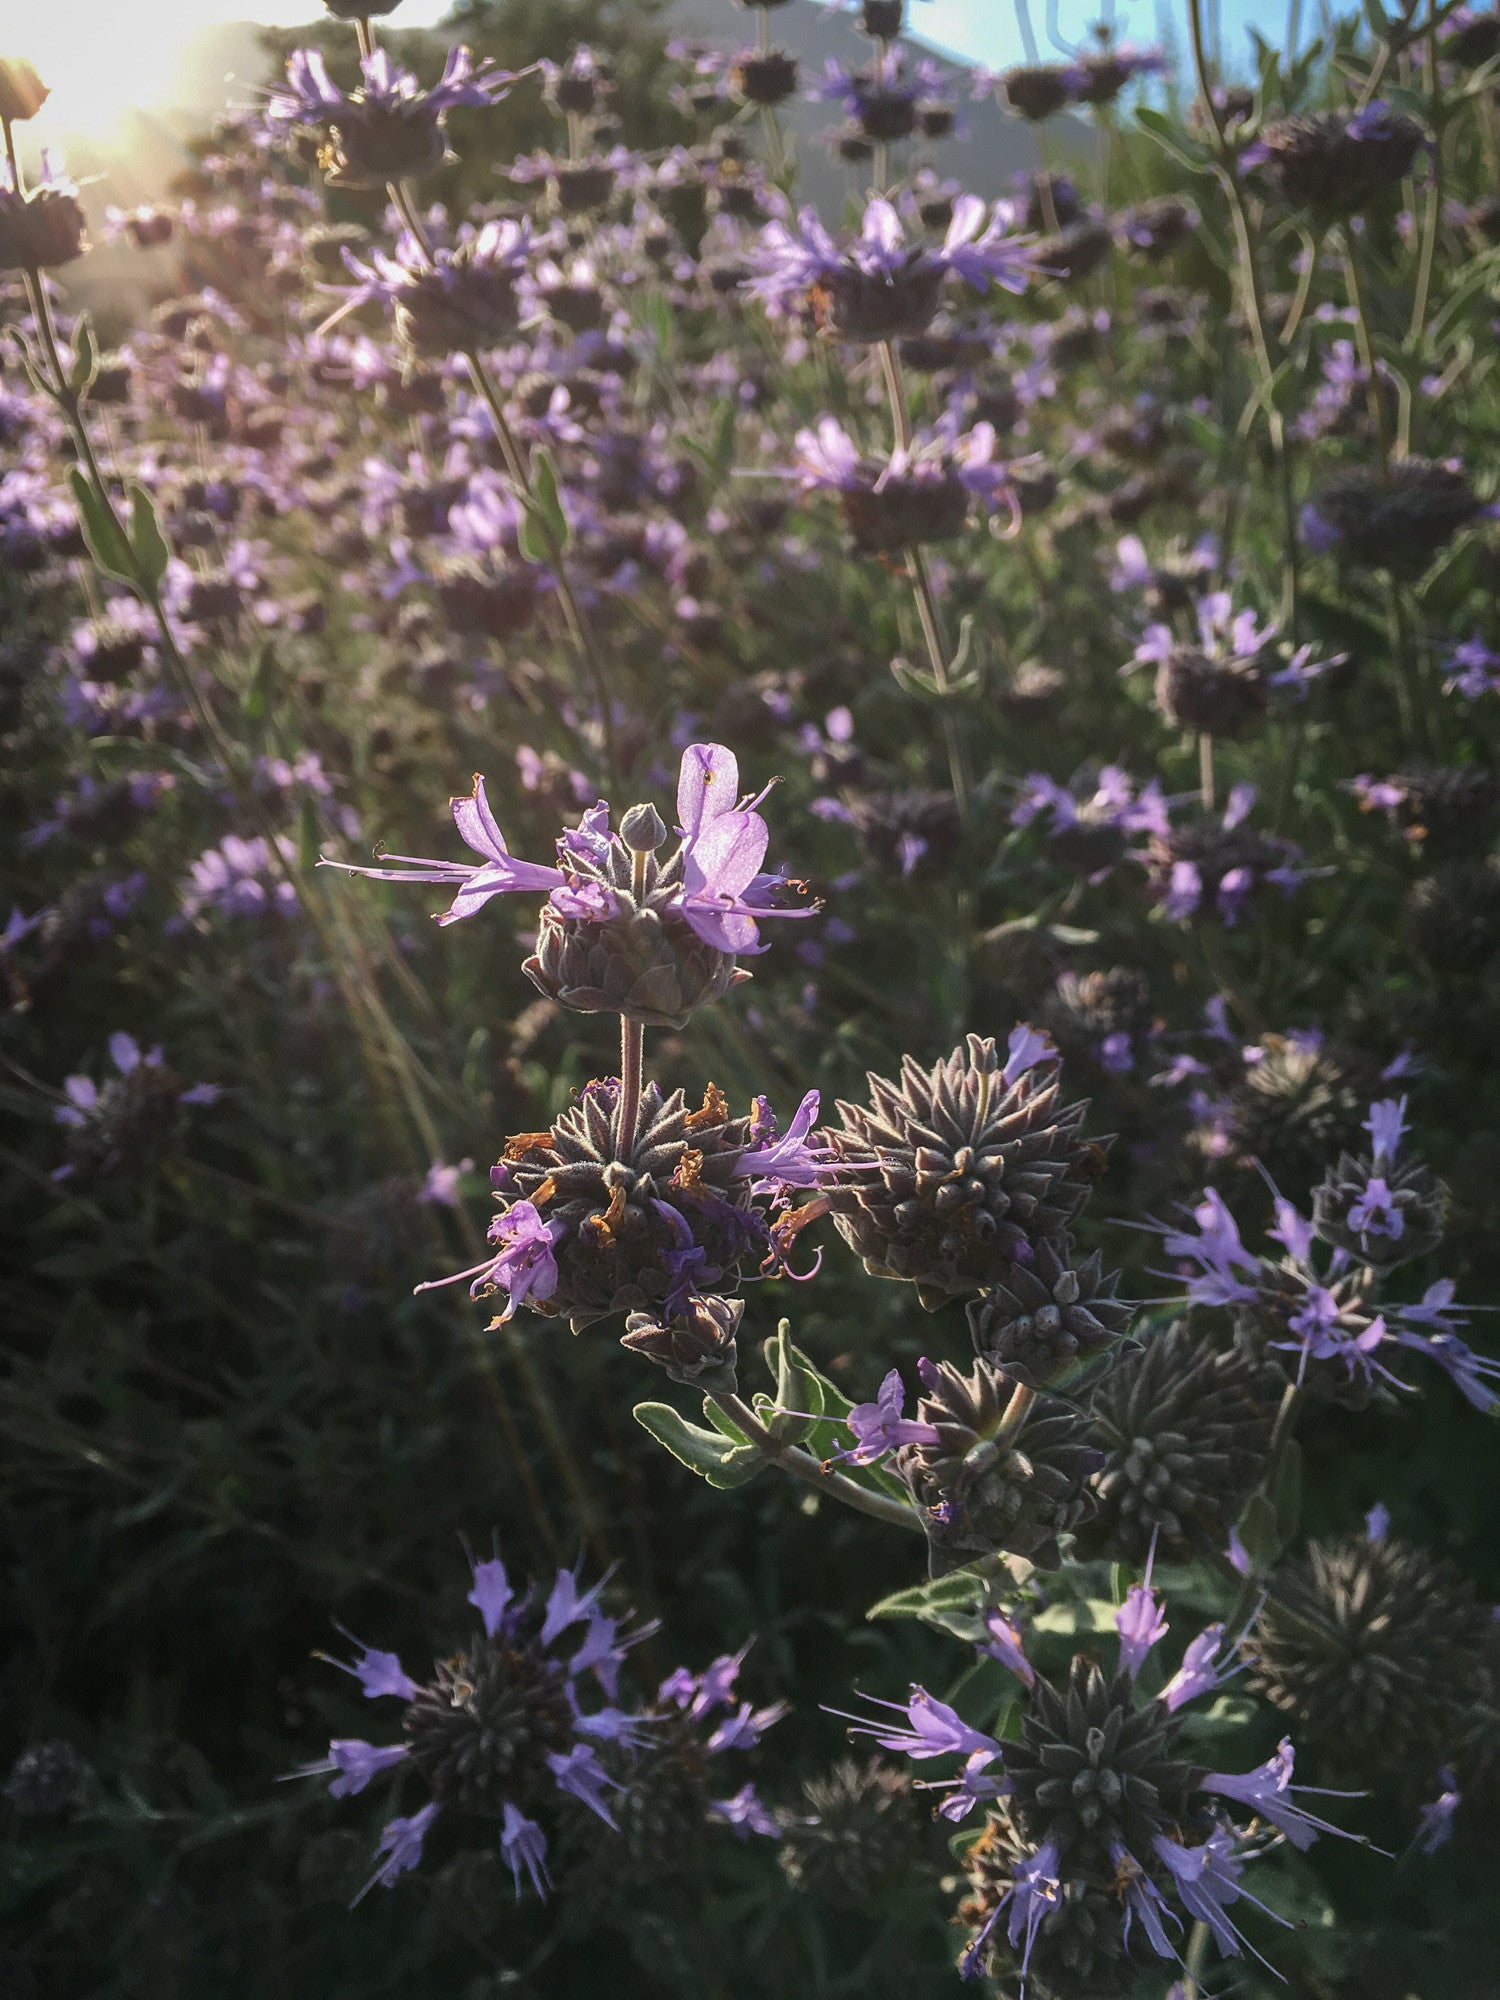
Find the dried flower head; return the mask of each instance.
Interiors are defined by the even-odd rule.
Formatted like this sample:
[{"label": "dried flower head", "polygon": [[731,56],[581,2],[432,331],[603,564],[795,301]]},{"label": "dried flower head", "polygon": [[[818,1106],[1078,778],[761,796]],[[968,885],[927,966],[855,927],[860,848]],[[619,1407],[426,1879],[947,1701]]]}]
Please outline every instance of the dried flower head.
[{"label": "dried flower head", "polygon": [[1185,1319],[1123,1351],[1091,1399],[1089,1439],[1103,1457],[1089,1484],[1097,1506],[1086,1530],[1090,1547],[1127,1561],[1144,1562],[1155,1544],[1166,1558],[1221,1549],[1265,1470],[1275,1406],[1265,1371],[1233,1351],[1222,1350]]},{"label": "dried flower head", "polygon": [[1304,1557],[1282,1567],[1247,1644],[1251,1681],[1276,1707],[1297,1718],[1297,1729],[1334,1775],[1365,1782],[1375,1773],[1402,1788],[1426,1785],[1438,1764],[1462,1758],[1486,1732],[1494,1744],[1494,1675],[1485,1640],[1489,1620],[1468,1579],[1415,1545],[1382,1532],[1311,1543]]},{"label": "dried flower head", "polygon": [[1101,1253],[1096,1250],[1080,1264],[1071,1263],[1066,1242],[1038,1242],[1032,1261],[1012,1263],[1004,1279],[969,1302],[967,1311],[975,1353],[1027,1387],[1042,1387],[1074,1374],[1079,1363],[1096,1359],[1128,1330],[1133,1309],[1115,1296],[1119,1273],[1104,1274]]},{"label": "dried flower head", "polygon": [[1087,1420],[1059,1398],[1033,1395],[982,1358],[967,1377],[951,1363],[922,1360],[918,1369],[926,1392],[918,1401],[918,1421],[933,1428],[934,1437],[901,1445],[893,1462],[922,1514],[934,1576],[1002,1550],[1025,1556],[1039,1568],[1056,1569],[1063,1559],[1058,1537],[1074,1529],[1089,1509],[1084,1484],[1098,1457],[1087,1441]]},{"label": "dried flower head", "polygon": [[1105,1166],[1104,1143],[1080,1136],[1088,1105],[1059,1103],[1060,1067],[1046,1038],[1025,1027],[1015,1030],[1003,1057],[993,1041],[972,1035],[948,1057],[925,1071],[908,1055],[898,1085],[871,1074],[869,1106],[838,1103],[843,1128],[823,1134],[842,1170],[827,1196],[840,1232],[873,1274],[912,1282],[927,1309],[1002,1280],[1010,1263],[1035,1257],[1038,1242],[1062,1238]]}]

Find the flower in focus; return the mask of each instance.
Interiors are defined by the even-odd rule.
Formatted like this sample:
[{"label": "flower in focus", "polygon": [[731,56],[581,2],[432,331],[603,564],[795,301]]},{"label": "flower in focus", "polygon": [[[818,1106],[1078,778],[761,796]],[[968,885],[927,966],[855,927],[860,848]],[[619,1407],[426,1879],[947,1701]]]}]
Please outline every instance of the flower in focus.
[{"label": "flower in focus", "polygon": [[757,808],[763,796],[740,798],[737,759],[724,746],[692,744],[683,753],[678,790],[679,844],[664,860],[657,857],[666,829],[650,807],[635,808],[616,833],[602,801],[559,838],[555,866],[512,857],[477,776],[471,797],[451,801],[455,824],[479,863],[451,862],[398,855],[372,868],[325,860],[323,864],[377,879],[453,884],[453,905],[437,919],[445,925],[474,915],[498,894],[543,892],[546,898],[535,952],[524,969],[542,993],[579,1012],[612,1011],[646,1025],[680,1026],[697,1007],[720,997],[746,975],[735,970],[734,957],[763,950],[758,926],[769,918],[812,915],[798,885],[761,870],[770,833]]}]

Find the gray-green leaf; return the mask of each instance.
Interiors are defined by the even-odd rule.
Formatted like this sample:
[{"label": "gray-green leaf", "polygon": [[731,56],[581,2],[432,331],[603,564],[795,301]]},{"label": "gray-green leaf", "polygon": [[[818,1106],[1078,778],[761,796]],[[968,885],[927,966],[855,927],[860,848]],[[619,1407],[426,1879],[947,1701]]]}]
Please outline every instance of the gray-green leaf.
[{"label": "gray-green leaf", "polygon": [[717,1430],[707,1430],[686,1421],[672,1405],[647,1401],[634,1407],[633,1416],[666,1450],[714,1487],[729,1488],[743,1484],[766,1462],[753,1444],[728,1438]]},{"label": "gray-green leaf", "polygon": [[106,574],[129,585],[135,585],[137,570],[136,558],[105,498],[92,483],[82,467],[75,464],[68,468],[67,477],[79,510],[85,539],[96,564]]}]

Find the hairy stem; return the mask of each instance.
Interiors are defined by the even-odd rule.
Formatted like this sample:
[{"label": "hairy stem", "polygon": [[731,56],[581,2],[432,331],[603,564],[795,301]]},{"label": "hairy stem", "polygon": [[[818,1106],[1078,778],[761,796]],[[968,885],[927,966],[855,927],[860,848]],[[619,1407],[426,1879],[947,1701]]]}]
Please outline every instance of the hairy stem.
[{"label": "hairy stem", "polygon": [[[569,637],[581,659],[591,683],[600,718],[605,772],[611,782],[620,777],[613,714],[604,664],[591,629],[565,567],[564,554],[547,522],[534,513],[548,544],[548,559]],[[530,502],[534,487],[530,463],[511,425],[499,387],[486,361],[475,347],[461,350],[474,389],[486,406],[497,435],[508,476],[522,501]],[[429,268],[436,262],[433,246],[406,184],[392,181],[387,188],[389,198]]]},{"label": "hairy stem", "polygon": [[[964,748],[951,707],[948,646],[924,551],[919,545],[907,550],[907,570],[912,586],[933,682],[942,703],[942,726],[952,789],[961,817],[967,822],[971,811],[971,782]],[[895,440],[899,450],[909,451],[912,439],[911,421],[900,362],[892,341],[880,342],[879,350]]]},{"label": "hairy stem", "polygon": [[1227,139],[1223,115],[1213,95],[1210,65],[1205,42],[1202,0],[1189,0],[1189,20],[1196,73],[1202,104],[1217,142],[1219,177],[1226,194],[1234,226],[1243,301],[1261,374],[1260,394],[1265,406],[1268,433],[1276,461],[1283,518],[1283,550],[1285,570],[1285,620],[1295,645],[1300,637],[1300,550],[1291,455],[1278,400],[1276,364],[1267,330],[1265,308],[1250,216],[1238,176],[1237,158]]},{"label": "hairy stem", "polygon": [[615,1153],[618,1160],[627,1163],[632,1154],[637,1130],[642,1089],[644,1030],[642,1025],[621,1016],[621,1073],[615,1137]]},{"label": "hairy stem", "polygon": [[746,1402],[739,1395],[712,1393],[710,1398],[767,1458],[795,1477],[871,1518],[920,1534],[924,1531],[915,1509],[903,1502],[869,1491],[845,1475],[826,1470],[821,1462],[805,1450],[776,1438]]},{"label": "hairy stem", "polygon": [[1389,484],[1391,476],[1392,439],[1389,412],[1377,369],[1367,300],[1363,284],[1355,237],[1347,223],[1344,230],[1345,265],[1350,305],[1355,313],[1354,328],[1357,349],[1366,378],[1366,397],[1379,448],[1384,480]]}]

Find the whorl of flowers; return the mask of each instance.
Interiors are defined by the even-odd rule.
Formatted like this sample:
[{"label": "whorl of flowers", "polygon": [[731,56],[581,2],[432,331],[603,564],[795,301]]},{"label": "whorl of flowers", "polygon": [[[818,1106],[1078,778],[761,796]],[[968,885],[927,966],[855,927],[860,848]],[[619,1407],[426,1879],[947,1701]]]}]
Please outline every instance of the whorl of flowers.
[{"label": "whorl of flowers", "polygon": [[1264,885],[1273,885],[1288,894],[1307,877],[1300,851],[1292,842],[1252,827],[1247,821],[1256,799],[1255,787],[1241,783],[1233,788],[1222,812],[1203,811],[1196,818],[1173,825],[1153,836],[1143,854],[1150,892],[1168,917],[1179,923],[1215,918],[1230,927],[1239,921],[1249,898]]},{"label": "whorl of flowers", "polygon": [[480,1630],[420,1683],[406,1672],[398,1656],[359,1643],[354,1661],[331,1661],[355,1678],[366,1697],[400,1702],[402,1740],[385,1744],[343,1737],[330,1742],[327,1758],[303,1767],[298,1775],[329,1775],[333,1797],[353,1796],[386,1772],[428,1794],[426,1803],[387,1822],[377,1846],[377,1870],[365,1887],[389,1886],[421,1860],[425,1838],[441,1812],[468,1813],[499,1822],[500,1850],[520,1890],[523,1873],[542,1897],[550,1886],[548,1833],[534,1814],[545,1805],[581,1804],[612,1829],[617,1827],[610,1796],[622,1787],[601,1758],[601,1748],[629,1746],[640,1730],[640,1720],[615,1704],[625,1651],[648,1632],[604,1613],[599,1601],[602,1584],[580,1594],[577,1571],[560,1570],[545,1601],[533,1587],[518,1592],[499,1557],[473,1563],[469,1601],[478,1615]]},{"label": "whorl of flowers", "polygon": [[487,106],[501,101],[517,77],[497,69],[487,59],[476,62],[470,50],[460,44],[450,48],[439,83],[425,88],[383,48],[361,57],[362,84],[349,93],[334,83],[319,49],[299,49],[289,56],[285,84],[269,96],[263,113],[266,137],[277,141],[301,131],[324,136],[317,158],[331,185],[364,188],[428,174],[442,164],[446,151],[444,128],[448,112],[459,106]]},{"label": "whorl of flowers", "polygon": [[475,864],[397,855],[375,868],[325,861],[350,873],[385,879],[452,884],[456,898],[437,921],[446,924],[474,915],[496,894],[541,892],[546,896],[535,951],[524,969],[541,992],[578,1012],[612,1011],[643,1025],[681,1025],[696,1008],[721,996],[740,978],[734,958],[763,950],[758,925],[769,918],[812,914],[799,885],[760,871],[770,833],[757,808],[766,794],[740,797],[737,760],[723,745],[694,744],[683,752],[678,789],[679,844],[663,859],[657,858],[666,830],[651,806],[633,808],[616,833],[602,801],[558,840],[556,866],[524,861],[511,855],[478,776],[471,796],[450,802],[460,836],[481,859]]},{"label": "whorl of flowers", "polygon": [[86,247],[86,217],[76,186],[48,159],[41,178],[24,195],[16,188],[5,163],[0,160],[0,272],[17,271],[37,272],[71,263],[82,255]]},{"label": "whorl of flowers", "polygon": [[679,1667],[661,1682],[654,1701],[644,1709],[630,1743],[628,1780],[614,1802],[619,1831],[631,1861],[655,1883],[663,1873],[685,1864],[685,1849],[711,1827],[727,1828],[737,1839],[781,1837],[781,1824],[749,1781],[724,1797],[716,1759],[728,1753],[752,1751],[787,1711],[780,1702],[757,1708],[739,1696],[736,1683],[749,1646],[717,1658],[701,1674]]},{"label": "whorl of flowers", "polygon": [[909,241],[897,208],[882,196],[868,203],[858,237],[843,246],[829,233],[811,207],[801,210],[794,223],[769,221],[752,251],[749,289],[773,310],[787,314],[810,304],[820,326],[839,339],[863,344],[908,337],[924,332],[937,313],[947,281],[954,277],[981,291],[993,282],[1014,293],[1023,290],[1032,273],[1028,243],[1009,234],[1006,215],[970,194],[957,200],[941,246]]},{"label": "whorl of flowers", "polygon": [[1366,1126],[1371,1142],[1369,1154],[1356,1158],[1344,1153],[1313,1194],[1313,1223],[1316,1236],[1371,1266],[1386,1268],[1430,1253],[1442,1240],[1446,1202],[1440,1182],[1424,1163],[1397,1159],[1405,1131],[1405,1099],[1385,1099],[1371,1106]]},{"label": "whorl of flowers", "polygon": [[1392,461],[1388,481],[1379,471],[1351,465],[1314,491],[1301,512],[1301,531],[1304,542],[1315,553],[1333,555],[1357,567],[1383,568],[1405,579],[1420,576],[1454,535],[1482,518],[1500,518],[1500,505],[1484,503],[1476,494],[1460,462],[1407,457]]},{"label": "whorl of flowers", "polygon": [[836,418],[824,416],[815,429],[801,429],[796,436],[797,456],[794,475],[802,492],[834,491],[855,547],[862,553],[895,553],[926,544],[951,540],[965,532],[975,499],[985,507],[1007,506],[1013,528],[1019,521],[1012,469],[994,459],[998,440],[992,425],[980,422],[964,433],[918,431],[908,446],[898,446],[883,460],[864,454]]},{"label": "whorl of flowers", "polygon": [[1363,811],[1382,810],[1426,860],[1447,860],[1486,852],[1500,826],[1500,780],[1487,764],[1472,759],[1450,762],[1411,761],[1383,780],[1360,774],[1346,787],[1359,799]]},{"label": "whorl of flowers", "polygon": [[216,1086],[205,1083],[189,1086],[165,1063],[160,1046],[145,1050],[126,1032],[112,1033],[108,1045],[115,1073],[101,1085],[85,1073],[70,1075],[63,1084],[64,1101],[54,1110],[54,1120],[68,1131],[66,1163],[54,1172],[52,1179],[89,1181],[134,1170],[178,1131],[184,1105],[214,1105],[221,1093]]},{"label": "whorl of flowers", "polygon": [[926,1071],[906,1056],[898,1085],[871,1073],[869,1105],[837,1104],[842,1127],[821,1134],[841,1169],[826,1191],[838,1229],[872,1274],[912,1282],[927,1309],[1004,1280],[1012,1262],[1032,1259],[1039,1241],[1061,1241],[1105,1166],[1103,1145],[1080,1136],[1088,1105],[1060,1103],[1060,1064],[1046,1037],[1023,1025],[1013,1032],[1003,1058],[992,1040],[970,1035],[961,1047]]},{"label": "whorl of flowers", "polygon": [[620,1130],[625,1098],[615,1078],[590,1083],[548,1130],[514,1136],[490,1176],[502,1209],[488,1228],[495,1255],[443,1284],[468,1278],[474,1298],[506,1292],[505,1320],[523,1304],[546,1316],[567,1318],[576,1330],[612,1313],[630,1314],[625,1345],[706,1388],[726,1384],[732,1374],[738,1314],[713,1295],[734,1291],[746,1262],[767,1274],[784,1272],[796,1234],[825,1211],[821,1197],[791,1209],[789,1189],[815,1189],[830,1170],[823,1149],[807,1144],[819,1097],[810,1091],[783,1137],[763,1097],[750,1117],[732,1119],[722,1093],[710,1084],[698,1109],[691,1109],[680,1089],[665,1097],[653,1081],[643,1089],[632,1135]]},{"label": "whorl of flowers", "polygon": [[[876,1701],[892,1719],[854,1717],[855,1732],[915,1761],[960,1760],[956,1776],[920,1781],[942,1796],[937,1811],[956,1824],[980,1807],[986,1815],[970,1880],[980,1896],[964,1910],[976,1929],[960,1963],[964,1975],[1036,1969],[1044,1983],[1075,1942],[1079,1901],[1114,1934],[1095,1938],[1096,1949],[1124,1965],[1178,1960],[1183,1935],[1194,1919],[1205,1922],[1221,1954],[1237,1956],[1247,1945],[1229,1909],[1242,1898],[1257,1903],[1239,1882],[1246,1863],[1262,1845],[1253,1835],[1256,1820],[1304,1851],[1322,1834],[1341,1831],[1297,1803],[1292,1744],[1285,1739],[1268,1762],[1245,1774],[1208,1771],[1183,1756],[1179,1710],[1223,1684],[1223,1627],[1211,1625],[1189,1644],[1177,1671],[1168,1678],[1151,1658],[1169,1628],[1162,1599],[1149,1580],[1131,1588],[1115,1617],[1121,1644],[1113,1674],[1090,1654],[1076,1654],[1062,1686],[1033,1669],[1013,1620],[999,1609],[988,1611],[978,1653],[1004,1663],[1020,1684],[1024,1703],[1019,1732],[1002,1739],[972,1725],[917,1684],[906,1702]],[[1061,1993],[1084,1990],[1064,1980]]]},{"label": "whorl of flowers", "polygon": [[[1419,1303],[1379,1304],[1380,1267],[1340,1245],[1324,1260],[1314,1259],[1315,1227],[1281,1194],[1274,1197],[1275,1220],[1267,1235],[1282,1253],[1254,1255],[1243,1245],[1237,1224],[1219,1194],[1211,1188],[1191,1211],[1191,1227],[1162,1226],[1163,1247],[1185,1282],[1186,1297],[1195,1304],[1234,1308],[1237,1339],[1255,1356],[1274,1360],[1289,1379],[1321,1394],[1359,1401],[1378,1385],[1402,1391],[1410,1387],[1393,1369],[1403,1353],[1413,1351],[1440,1365],[1469,1402],[1484,1412],[1500,1406],[1492,1381],[1500,1378],[1500,1362],[1476,1353],[1459,1335],[1467,1314],[1454,1303],[1455,1285],[1447,1279],[1430,1284]],[[1391,1210],[1377,1195],[1366,1216],[1389,1222]]]},{"label": "whorl of flowers", "polygon": [[1272,649],[1279,627],[1261,624],[1253,609],[1235,610],[1229,592],[1210,592],[1196,603],[1197,643],[1182,640],[1167,623],[1149,624],[1126,671],[1141,663],[1156,665],[1155,702],[1164,719],[1174,728],[1230,739],[1243,735],[1266,715],[1272,690],[1285,687],[1300,693],[1332,662],[1313,663],[1313,646],[1304,645],[1279,667]]},{"label": "whorl of flowers", "polygon": [[372,299],[394,313],[397,334],[408,353],[434,360],[472,348],[493,346],[513,336],[527,307],[522,285],[532,253],[543,245],[526,221],[498,218],[463,232],[455,248],[440,245],[427,252],[404,232],[391,255],[376,247],[366,264],[346,250],[344,260],[358,284],[347,294],[346,310]]},{"label": "whorl of flowers", "polygon": [[1423,149],[1432,143],[1419,122],[1378,99],[1355,112],[1326,112],[1280,119],[1265,127],[1256,143],[1241,154],[1242,165],[1258,166],[1284,203],[1328,214],[1352,214],[1399,187]]},{"label": "whorl of flowers", "polygon": [[1039,821],[1052,857],[1061,865],[1097,883],[1129,852],[1129,836],[1140,831],[1164,839],[1170,836],[1170,820],[1159,782],[1153,779],[1137,790],[1126,770],[1111,764],[1093,773],[1084,773],[1064,786],[1043,773],[1029,773],[1009,817],[1013,827],[1024,827]]}]

